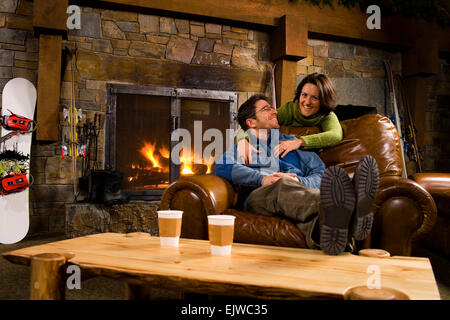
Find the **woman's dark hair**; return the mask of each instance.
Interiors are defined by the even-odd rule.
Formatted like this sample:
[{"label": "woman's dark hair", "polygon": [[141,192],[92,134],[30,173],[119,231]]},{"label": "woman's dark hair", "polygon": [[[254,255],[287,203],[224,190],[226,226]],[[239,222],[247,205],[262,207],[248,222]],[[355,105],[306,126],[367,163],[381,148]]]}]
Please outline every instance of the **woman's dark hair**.
[{"label": "woman's dark hair", "polygon": [[326,115],[335,110],[336,106],[336,92],[335,87],[330,79],[326,74],[313,73],[308,75],[301,81],[297,87],[295,94],[294,101],[299,99],[303,88],[305,84],[310,83],[315,85],[319,88],[319,92],[320,110]]},{"label": "woman's dark hair", "polygon": [[262,94],[256,94],[252,96],[249,99],[241,105],[239,109],[237,114],[236,119],[241,127],[244,131],[248,130],[248,125],[247,127],[246,120],[249,119],[256,119],[256,109],[255,105],[257,101],[262,100],[269,102],[269,101],[268,97]]}]

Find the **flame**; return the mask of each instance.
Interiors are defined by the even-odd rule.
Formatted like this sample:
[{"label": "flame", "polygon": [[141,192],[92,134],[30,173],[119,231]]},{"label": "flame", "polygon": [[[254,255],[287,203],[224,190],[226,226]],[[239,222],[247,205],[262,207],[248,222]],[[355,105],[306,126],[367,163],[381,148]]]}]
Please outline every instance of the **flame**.
[{"label": "flame", "polygon": [[184,155],[183,151],[181,151],[180,156],[180,162],[183,163],[183,169],[181,173],[183,175],[185,175],[194,174],[193,170],[192,165],[194,161],[194,156],[192,153],[189,157],[189,155]]},{"label": "flame", "polygon": [[[143,155],[151,162],[151,166],[146,167],[142,168],[141,166],[134,163],[130,164],[132,169],[147,170],[156,170],[165,172],[169,170],[169,168],[162,166],[162,158],[169,159],[170,157],[170,152],[168,148],[164,146],[160,148],[156,148],[157,142],[145,142],[143,147],[138,151]],[[180,161],[182,164],[182,168],[181,175],[194,175],[193,165],[194,167],[194,154],[192,153],[188,155],[183,154],[183,149],[180,154]],[[203,159],[203,163],[207,166],[207,173],[212,173],[212,168],[214,163],[214,159],[212,156],[208,159]],[[129,177],[127,181],[131,182],[134,180],[138,179],[138,175],[134,177]]]},{"label": "flame", "polygon": [[[156,147],[156,143],[154,143],[146,142],[142,148],[141,147],[140,152],[148,159],[149,159],[152,164],[153,168],[163,168],[163,167],[160,163],[161,160],[159,156],[155,153]],[[168,153],[169,155],[169,151],[165,148],[161,149],[159,149],[158,152],[161,156],[165,158],[169,158]],[[163,156],[166,155],[168,156]]]},{"label": "flame", "polygon": [[158,150],[158,151],[162,157],[163,157],[167,159],[169,159],[170,155],[170,153],[169,149],[167,149],[164,145],[162,148]]},{"label": "flame", "polygon": [[204,163],[206,164],[208,168],[207,170],[207,174],[212,173],[212,169],[215,161],[214,157],[210,156],[211,157],[207,160],[204,159]]},{"label": "flame", "polygon": [[[181,172],[182,175],[192,175],[194,174],[193,170],[194,158],[194,154],[188,155],[184,155],[182,150],[180,154],[180,161],[181,161],[183,165],[183,169]],[[206,165],[207,167],[207,172],[205,173],[212,173],[212,169],[214,162],[214,157],[210,156],[211,157],[207,160],[203,159],[202,164]]]}]

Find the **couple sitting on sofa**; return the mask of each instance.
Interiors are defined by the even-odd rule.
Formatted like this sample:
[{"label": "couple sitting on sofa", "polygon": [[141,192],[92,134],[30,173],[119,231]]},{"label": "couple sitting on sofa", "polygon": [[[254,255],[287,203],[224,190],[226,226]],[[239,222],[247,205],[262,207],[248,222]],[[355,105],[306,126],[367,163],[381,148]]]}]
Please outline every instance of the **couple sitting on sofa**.
[{"label": "couple sitting on sofa", "polygon": [[[268,215],[281,215],[292,219],[305,236],[308,248],[321,249],[327,254],[336,255],[344,251],[350,239],[363,240],[370,234],[373,220],[371,209],[378,187],[378,167],[373,157],[367,156],[361,159],[356,170],[353,183],[343,169],[336,167],[327,168],[316,153],[299,149],[320,148],[338,143],[342,138],[342,130],[336,116],[332,111],[335,105],[335,92],[330,80],[325,75],[313,74],[306,77],[298,86],[295,99],[277,110],[273,109],[264,95],[254,95],[240,107],[237,119],[243,131],[238,135],[238,144],[230,148],[216,164],[215,174],[243,187],[246,191],[244,204],[246,210]],[[279,132],[279,122],[286,125],[319,125],[324,131],[320,134],[296,138]]]}]

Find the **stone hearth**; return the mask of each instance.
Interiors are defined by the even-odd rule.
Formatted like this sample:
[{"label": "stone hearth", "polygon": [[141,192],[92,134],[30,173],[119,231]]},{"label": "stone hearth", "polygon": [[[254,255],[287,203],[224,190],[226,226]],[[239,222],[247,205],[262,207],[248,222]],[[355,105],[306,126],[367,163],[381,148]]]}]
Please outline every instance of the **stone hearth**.
[{"label": "stone hearth", "polygon": [[138,232],[145,232],[155,236],[158,236],[158,230],[157,211],[160,207],[160,201],[135,201],[125,204],[107,206],[99,204],[89,203],[66,204],[65,209],[65,214],[66,220],[65,227],[66,235],[71,238],[93,234],[107,232],[123,233]]}]

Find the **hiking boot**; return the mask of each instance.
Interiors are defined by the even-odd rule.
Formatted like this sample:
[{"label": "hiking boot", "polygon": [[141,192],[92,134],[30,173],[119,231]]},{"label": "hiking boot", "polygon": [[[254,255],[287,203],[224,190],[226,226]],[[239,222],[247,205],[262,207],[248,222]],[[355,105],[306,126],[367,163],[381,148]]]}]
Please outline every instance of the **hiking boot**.
[{"label": "hiking boot", "polygon": [[352,236],[357,240],[364,240],[370,234],[372,227],[374,217],[372,211],[371,211],[374,199],[378,190],[379,180],[379,173],[376,161],[372,156],[368,155],[361,159],[356,168],[354,179],[354,189],[356,200],[355,211],[351,227],[352,231]]},{"label": "hiking boot", "polygon": [[345,250],[348,238],[348,232],[349,226],[355,207],[355,193],[353,185],[347,173],[342,169],[338,167],[328,167],[325,171],[322,177],[320,188],[320,195],[321,205],[319,213],[320,231],[320,245],[322,250],[326,253],[332,255],[337,255]]}]

